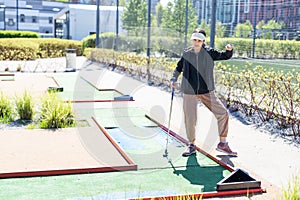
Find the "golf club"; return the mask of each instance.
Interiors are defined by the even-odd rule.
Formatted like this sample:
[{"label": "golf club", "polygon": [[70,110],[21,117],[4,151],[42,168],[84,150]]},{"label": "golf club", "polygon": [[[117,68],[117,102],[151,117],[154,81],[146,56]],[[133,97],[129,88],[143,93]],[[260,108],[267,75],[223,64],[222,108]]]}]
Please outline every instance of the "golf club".
[{"label": "golf club", "polygon": [[168,142],[169,138],[170,128],[171,116],[173,104],[174,93],[175,89],[174,86],[174,82],[172,82],[172,86],[171,99],[170,109],[169,113],[168,124],[168,129],[167,133],[166,146],[165,152],[163,156],[163,157],[167,157],[168,155],[168,146],[169,140]]}]

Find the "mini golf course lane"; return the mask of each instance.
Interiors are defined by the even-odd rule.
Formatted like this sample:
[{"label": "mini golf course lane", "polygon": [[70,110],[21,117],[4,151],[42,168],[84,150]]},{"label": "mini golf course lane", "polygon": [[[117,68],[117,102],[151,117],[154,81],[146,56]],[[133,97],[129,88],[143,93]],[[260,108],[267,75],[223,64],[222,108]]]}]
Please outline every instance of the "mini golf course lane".
[{"label": "mini golf course lane", "polygon": [[101,90],[101,91],[89,84],[88,82],[81,78],[81,76],[77,73],[74,73],[70,74],[53,74],[53,79],[57,82],[58,86],[63,88],[63,92],[61,92],[57,93],[58,97],[63,100],[68,101],[83,101],[110,100],[114,100],[114,97],[121,96],[122,94],[114,90]]},{"label": "mini golf course lane", "polygon": [[[145,127],[157,127],[157,124],[145,117],[145,110],[135,107],[124,107],[106,108],[102,108],[86,107],[84,108],[78,108],[76,109],[81,118],[89,118],[90,116],[94,116],[97,120],[99,124],[105,128],[112,128],[132,126]],[[120,103],[115,102],[112,106],[116,106]]]}]

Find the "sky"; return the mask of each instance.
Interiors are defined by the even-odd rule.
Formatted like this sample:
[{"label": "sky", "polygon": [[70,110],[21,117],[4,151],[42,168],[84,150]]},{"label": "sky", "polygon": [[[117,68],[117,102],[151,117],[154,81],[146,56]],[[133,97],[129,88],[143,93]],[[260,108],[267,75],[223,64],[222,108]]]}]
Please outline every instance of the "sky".
[{"label": "sky", "polygon": [[161,4],[165,7],[166,7],[168,2],[173,1],[171,0],[160,0]]}]

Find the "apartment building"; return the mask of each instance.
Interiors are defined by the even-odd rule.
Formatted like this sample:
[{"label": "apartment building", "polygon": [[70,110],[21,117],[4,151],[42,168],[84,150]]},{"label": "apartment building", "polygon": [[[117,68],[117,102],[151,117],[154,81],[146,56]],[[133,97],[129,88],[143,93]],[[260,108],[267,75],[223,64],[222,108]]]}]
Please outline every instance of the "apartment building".
[{"label": "apartment building", "polygon": [[[286,26],[280,31],[287,34],[287,39],[293,39],[295,36],[296,30],[300,30],[300,0],[217,0],[217,7],[216,16],[217,20],[227,27],[227,36],[232,36],[234,28],[237,24],[246,22],[248,19],[253,25],[263,20],[267,22],[272,19],[274,19],[278,22],[283,22]],[[209,24],[210,22],[212,11],[212,0],[192,0],[197,13],[199,20],[199,24],[203,21]]]},{"label": "apartment building", "polygon": [[43,37],[54,37],[54,25],[55,21],[54,17],[56,13],[63,9],[66,5],[60,2],[37,1],[29,0],[0,0],[0,30],[16,30],[31,31],[38,32]]},{"label": "apartment building", "polygon": [[[54,16],[55,20],[55,33],[54,37],[71,39],[76,40],[81,40],[85,37],[96,32],[96,23],[97,7],[96,5],[76,4],[68,4],[67,6]],[[99,6],[99,32],[116,32],[117,8],[116,6]],[[118,29],[119,34],[125,31],[122,28],[122,22],[119,18]],[[123,7],[119,7],[118,10],[120,17],[123,12]]]},{"label": "apartment building", "polygon": [[[68,39],[80,40],[89,35],[96,32],[96,13],[97,5],[83,4],[79,2],[73,3],[67,3],[51,1],[23,0],[0,0],[0,30],[14,30],[31,31],[39,33],[41,37],[54,37]],[[116,6],[100,6],[100,32],[116,32]],[[119,32],[122,32],[122,24],[120,19],[119,22]],[[123,8],[119,6],[119,15],[123,13]]]}]

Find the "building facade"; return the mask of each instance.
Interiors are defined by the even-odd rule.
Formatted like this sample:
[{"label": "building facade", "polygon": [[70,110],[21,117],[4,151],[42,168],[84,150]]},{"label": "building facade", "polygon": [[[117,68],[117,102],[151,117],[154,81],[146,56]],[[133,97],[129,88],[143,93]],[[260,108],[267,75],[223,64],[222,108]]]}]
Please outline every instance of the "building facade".
[{"label": "building facade", "polygon": [[[39,33],[41,37],[54,37],[68,39],[80,40],[92,33],[95,33],[96,27],[96,10],[97,6],[95,4],[91,5],[86,2],[82,4],[78,1],[74,2],[67,2],[67,3],[52,1],[26,0],[0,0],[0,30],[14,30],[31,31]],[[116,6],[104,6],[100,5],[100,32],[116,32]],[[120,18],[119,20],[119,32],[123,31],[121,27],[122,25]],[[119,6],[119,16],[121,16],[123,8]]]},{"label": "building facade", "polygon": [[56,13],[57,13],[66,6],[64,3],[58,2],[39,1],[27,0],[0,0],[0,30],[14,30],[31,31],[39,33],[43,37],[54,37],[54,17]]},{"label": "building facade", "polygon": [[[283,22],[285,26],[281,31],[286,34],[287,39],[292,39],[295,35],[296,30],[300,30],[300,0],[217,0],[217,7],[216,16],[217,20],[227,27],[226,35],[230,37],[233,33],[234,28],[237,24],[246,22],[248,20],[254,25],[263,20],[266,23],[273,18],[277,23]],[[203,21],[209,25],[211,17],[212,11],[212,0],[193,0],[193,4],[197,12],[199,24]]]},{"label": "building facade", "polygon": [[[67,6],[54,16],[55,22],[55,33],[54,37],[77,40],[81,40],[87,36],[96,33],[96,27],[97,5],[69,4]],[[117,29],[116,24],[117,16],[116,12],[117,8],[116,6],[99,6],[99,32],[116,32]],[[121,33],[125,30],[122,29],[122,23],[119,18],[118,28],[118,32]],[[122,15],[123,11],[123,7],[119,7],[118,11],[120,16]]]}]

